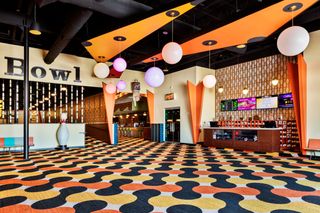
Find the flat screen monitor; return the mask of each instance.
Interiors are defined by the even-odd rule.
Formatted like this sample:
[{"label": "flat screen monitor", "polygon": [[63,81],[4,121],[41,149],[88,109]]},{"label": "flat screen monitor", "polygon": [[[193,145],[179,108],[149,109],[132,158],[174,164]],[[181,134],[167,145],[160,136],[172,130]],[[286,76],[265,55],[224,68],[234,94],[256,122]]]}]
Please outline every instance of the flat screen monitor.
[{"label": "flat screen monitor", "polygon": [[236,101],[238,101],[238,110],[252,110],[256,109],[256,98],[254,97],[250,97],[252,98],[240,98]]},{"label": "flat screen monitor", "polygon": [[293,106],[293,100],[292,93],[288,93],[286,94],[280,94],[278,97],[279,104],[279,108],[292,108]]},{"label": "flat screen monitor", "polygon": [[237,99],[234,99],[230,100],[225,100],[221,101],[221,111],[236,111],[238,107],[238,104]]},{"label": "flat screen monitor", "polygon": [[257,97],[256,100],[256,108],[259,109],[271,109],[278,108],[278,96],[268,96],[264,97]]}]

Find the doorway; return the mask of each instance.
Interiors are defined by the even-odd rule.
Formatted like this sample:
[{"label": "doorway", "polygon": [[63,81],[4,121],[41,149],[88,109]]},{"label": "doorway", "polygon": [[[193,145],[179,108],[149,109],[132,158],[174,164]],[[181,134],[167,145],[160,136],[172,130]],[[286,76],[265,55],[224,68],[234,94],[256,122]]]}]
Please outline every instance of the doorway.
[{"label": "doorway", "polygon": [[173,109],[166,109],[165,112],[165,127],[166,141],[180,142],[180,108],[175,108]]}]

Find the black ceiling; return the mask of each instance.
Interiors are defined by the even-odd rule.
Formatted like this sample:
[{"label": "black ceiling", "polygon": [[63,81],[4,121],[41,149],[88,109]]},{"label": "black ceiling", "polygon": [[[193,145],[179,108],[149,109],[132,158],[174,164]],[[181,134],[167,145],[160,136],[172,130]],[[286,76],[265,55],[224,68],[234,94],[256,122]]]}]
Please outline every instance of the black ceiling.
[{"label": "black ceiling", "polygon": [[[30,35],[30,46],[50,50],[50,54],[44,60],[49,63],[61,52],[84,57],[92,58],[81,43],[86,40],[142,19],[159,12],[164,11],[190,1],[182,0],[107,0],[9,0],[1,2],[0,15],[0,42],[18,44],[22,45],[24,41],[23,30],[23,21],[27,16],[30,24],[33,18],[34,3],[37,2],[36,17],[41,26],[42,35],[38,36]],[[206,0],[193,9],[174,20],[174,40],[180,43],[224,25],[280,1],[278,0]],[[245,50],[240,51],[235,48],[222,49],[211,52],[211,68],[219,68],[246,61],[278,53],[276,46],[276,38],[286,25],[264,41],[255,43],[249,44]],[[162,47],[171,40],[171,24],[168,24],[124,51],[122,55],[128,62],[129,69],[145,71],[151,65],[141,63],[141,61],[161,51]],[[163,62],[157,62],[157,66],[172,72],[197,65],[208,67],[208,52],[186,56],[176,65],[168,65]],[[320,30],[320,1],[295,19],[295,24],[306,27],[308,31]]]}]

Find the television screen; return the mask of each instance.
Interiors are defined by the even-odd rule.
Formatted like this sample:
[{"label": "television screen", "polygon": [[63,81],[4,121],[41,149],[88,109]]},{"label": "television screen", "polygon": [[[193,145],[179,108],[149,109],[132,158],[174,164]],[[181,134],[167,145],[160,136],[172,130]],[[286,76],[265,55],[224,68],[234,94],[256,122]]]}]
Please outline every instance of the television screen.
[{"label": "television screen", "polygon": [[267,97],[258,97],[256,100],[256,108],[259,109],[267,109],[278,108],[278,97],[276,96],[269,96]]},{"label": "television screen", "polygon": [[288,93],[286,94],[280,94],[278,97],[279,104],[279,108],[292,108],[293,106],[293,100],[292,93]]},{"label": "television screen", "polygon": [[236,111],[238,107],[238,103],[236,99],[232,99],[234,100],[225,100],[221,101],[221,111]]},{"label": "television screen", "polygon": [[256,109],[256,98],[254,97],[250,97],[252,98],[242,98],[238,99],[238,110],[252,110]]}]

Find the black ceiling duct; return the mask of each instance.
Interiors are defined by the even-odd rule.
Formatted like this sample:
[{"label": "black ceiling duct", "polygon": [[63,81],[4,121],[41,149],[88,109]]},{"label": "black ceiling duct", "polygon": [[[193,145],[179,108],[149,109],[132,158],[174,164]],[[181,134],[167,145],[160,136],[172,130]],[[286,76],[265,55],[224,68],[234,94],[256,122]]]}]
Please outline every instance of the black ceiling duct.
[{"label": "black ceiling duct", "polygon": [[93,12],[89,10],[81,8],[77,8],[70,16],[69,20],[67,21],[65,25],[62,29],[58,37],[55,41],[53,45],[51,47],[48,53],[44,59],[45,63],[50,64],[54,61],[57,56],[61,53],[63,49],[67,46],[69,42],[83,26],[88,20],[91,16]]},{"label": "black ceiling duct", "polygon": [[56,2],[60,2],[74,5],[101,13],[112,17],[119,18],[126,18],[130,16],[135,15],[142,12],[151,11],[152,7],[146,5],[132,0],[39,0],[38,3],[40,7]]}]

